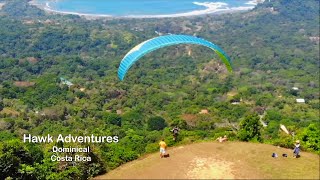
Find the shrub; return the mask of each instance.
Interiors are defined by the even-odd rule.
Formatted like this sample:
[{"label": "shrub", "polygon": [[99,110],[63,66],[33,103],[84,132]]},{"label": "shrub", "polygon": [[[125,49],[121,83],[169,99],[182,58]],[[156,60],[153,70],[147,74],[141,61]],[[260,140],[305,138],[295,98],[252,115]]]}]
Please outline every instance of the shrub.
[{"label": "shrub", "polygon": [[151,130],[163,130],[166,126],[167,128],[167,124],[163,118],[158,116],[159,117],[153,117],[148,120],[148,128]]},{"label": "shrub", "polygon": [[259,116],[255,114],[253,115],[249,115],[243,119],[240,123],[240,129],[238,133],[238,138],[243,141],[247,141],[254,140],[260,141],[262,140],[261,137],[260,128],[261,130],[261,124],[259,120]]}]

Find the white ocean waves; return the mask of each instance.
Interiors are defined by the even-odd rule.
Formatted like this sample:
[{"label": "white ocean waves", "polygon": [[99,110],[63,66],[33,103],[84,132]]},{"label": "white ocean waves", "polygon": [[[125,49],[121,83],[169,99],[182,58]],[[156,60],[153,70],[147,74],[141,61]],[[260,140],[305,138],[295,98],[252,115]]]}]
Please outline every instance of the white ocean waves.
[{"label": "white ocean waves", "polygon": [[241,11],[253,9],[256,6],[249,6],[231,7],[227,7],[230,6],[226,3],[222,2],[193,2],[193,4],[206,7],[206,9],[200,10],[195,10],[190,12],[173,14],[161,15],[138,15],[126,16],[124,17],[137,18],[156,18],[175,17],[194,16],[209,14],[221,12],[236,11]]},{"label": "white ocean waves", "polygon": [[206,14],[211,13],[221,12],[236,11],[241,11],[253,9],[256,6],[248,6],[230,7],[227,3],[221,2],[202,2],[204,3],[198,2],[194,2],[194,4],[207,7],[207,9],[202,12]]},{"label": "white ocean waves", "polygon": [[255,6],[260,3],[264,2],[264,0],[251,0],[246,3],[245,4],[247,5],[251,5]]}]

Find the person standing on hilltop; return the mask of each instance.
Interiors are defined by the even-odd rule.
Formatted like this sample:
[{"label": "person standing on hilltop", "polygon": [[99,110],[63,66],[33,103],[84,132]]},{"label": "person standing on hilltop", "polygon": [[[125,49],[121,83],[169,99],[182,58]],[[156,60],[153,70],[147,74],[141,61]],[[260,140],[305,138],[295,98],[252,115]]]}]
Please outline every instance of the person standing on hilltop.
[{"label": "person standing on hilltop", "polygon": [[178,135],[180,130],[176,125],[171,131],[173,134],[173,140],[176,141]]},{"label": "person standing on hilltop", "polygon": [[167,146],[164,140],[165,139],[162,139],[159,144],[160,148],[160,158],[163,158],[166,154],[166,150]]},{"label": "person standing on hilltop", "polygon": [[298,139],[295,144],[294,150],[293,151],[293,155],[294,153],[293,157],[297,158],[301,155],[299,155],[300,151],[300,142]]}]

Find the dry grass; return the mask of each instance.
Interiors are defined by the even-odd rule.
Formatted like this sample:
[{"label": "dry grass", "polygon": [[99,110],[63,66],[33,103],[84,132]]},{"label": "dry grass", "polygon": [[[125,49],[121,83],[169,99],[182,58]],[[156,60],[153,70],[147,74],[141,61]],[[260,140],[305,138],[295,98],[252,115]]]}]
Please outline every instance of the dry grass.
[{"label": "dry grass", "polygon": [[19,112],[9,108],[5,107],[1,112],[0,110],[0,114],[6,114],[14,116],[18,116],[21,114]]},{"label": "dry grass", "polygon": [[[302,152],[301,158],[296,159],[292,157],[292,150],[288,149],[280,148],[270,145],[239,142],[215,143],[217,142],[206,142],[204,143],[199,143],[182,146],[169,149],[170,158],[160,159],[158,153],[148,155],[135,161],[126,164],[96,179],[173,179],[247,179],[319,179],[319,155],[311,153]],[[280,157],[272,159],[271,155],[275,151]],[[285,153],[290,156],[286,158],[280,156]]]},{"label": "dry grass", "polygon": [[15,81],[14,84],[15,86],[20,87],[30,87],[35,85],[35,83],[34,82],[22,81]]},{"label": "dry grass", "polygon": [[186,121],[187,124],[191,126],[195,126],[197,120],[197,116],[193,114],[185,114],[181,115],[181,118]]},{"label": "dry grass", "polygon": [[[237,142],[229,142],[226,144],[221,144],[216,147],[217,152],[221,157],[221,159],[227,160],[235,163],[233,172],[237,178],[274,179],[319,179],[319,155],[314,154],[310,153],[302,152],[302,157],[297,159],[292,157],[292,149],[279,148],[271,145],[249,143]],[[277,153],[279,157],[277,158],[272,158],[271,155],[273,152]],[[284,153],[288,154],[287,158],[280,156]]]}]

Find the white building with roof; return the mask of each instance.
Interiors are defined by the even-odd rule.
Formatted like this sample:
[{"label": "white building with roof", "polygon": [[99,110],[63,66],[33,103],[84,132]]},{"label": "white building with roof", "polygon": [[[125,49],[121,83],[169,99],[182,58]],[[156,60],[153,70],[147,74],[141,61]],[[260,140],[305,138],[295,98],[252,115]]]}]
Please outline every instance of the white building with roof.
[{"label": "white building with roof", "polygon": [[305,99],[296,99],[296,102],[299,103],[305,103]]}]

